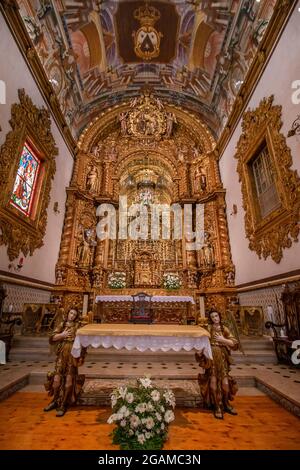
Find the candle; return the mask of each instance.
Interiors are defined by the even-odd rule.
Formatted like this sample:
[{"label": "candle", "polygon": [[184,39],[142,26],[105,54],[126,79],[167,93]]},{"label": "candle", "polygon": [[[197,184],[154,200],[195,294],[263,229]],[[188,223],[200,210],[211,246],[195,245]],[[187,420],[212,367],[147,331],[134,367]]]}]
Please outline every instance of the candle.
[{"label": "candle", "polygon": [[114,240],[112,243],[112,265],[114,268],[115,260],[115,253]]},{"label": "candle", "polygon": [[205,298],[204,296],[200,296],[199,298],[200,314],[201,318],[205,318]]},{"label": "candle", "polygon": [[268,321],[270,321],[274,323],[274,318],[273,307],[270,305],[267,306],[267,311]]}]

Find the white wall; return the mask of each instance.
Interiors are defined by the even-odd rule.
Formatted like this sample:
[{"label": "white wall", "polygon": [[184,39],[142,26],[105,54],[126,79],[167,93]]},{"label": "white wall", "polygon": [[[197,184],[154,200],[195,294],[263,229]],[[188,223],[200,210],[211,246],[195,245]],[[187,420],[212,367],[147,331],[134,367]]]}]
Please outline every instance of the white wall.
[{"label": "white wall", "polygon": [[[224,153],[220,162],[220,169],[223,183],[227,191],[227,212],[233,261],[236,267],[236,283],[240,284],[265,278],[274,275],[285,273],[300,268],[300,243],[293,243],[292,247],[284,250],[283,258],[279,264],[275,263],[270,257],[265,260],[259,258],[255,251],[250,251],[248,247],[248,240],[245,235],[244,224],[244,212],[242,206],[241,188],[236,170],[237,162],[234,156],[238,140],[241,134],[241,124],[240,122]],[[262,77],[259,82],[249,104],[250,109],[257,107],[262,98],[275,94],[274,104],[282,105],[282,117],[283,125],[281,131],[286,137],[292,123],[300,112],[300,105],[292,104],[292,82],[300,79],[300,62],[299,57],[300,35],[300,1],[299,1],[286,27]],[[291,150],[293,159],[293,167],[300,175],[300,136],[295,136],[287,139],[287,143]],[[238,215],[230,215],[233,203],[238,206]]]},{"label": "white wall", "polygon": [[[44,246],[34,252],[33,256],[28,256],[24,260],[24,266],[19,274],[44,281],[53,283],[55,280],[55,265],[57,261],[63,224],[66,195],[65,189],[68,185],[70,180],[73,164],[73,159],[52,117],[52,131],[59,153],[56,159],[56,174],[52,181],[51,198],[47,213],[48,217],[47,229],[44,239]],[[6,83],[6,104],[0,104],[0,122],[2,129],[0,133],[0,146],[5,140],[5,136],[11,129],[9,123],[12,103],[19,102],[18,95],[18,88],[24,88],[26,93],[30,96],[34,104],[38,106],[46,105],[18,48],[1,14],[0,15],[0,29],[1,33],[0,48],[0,79]],[[4,246],[0,246],[0,270],[8,271],[9,260],[7,254],[7,248]],[[54,201],[58,201],[60,214],[56,215],[53,211]]]}]

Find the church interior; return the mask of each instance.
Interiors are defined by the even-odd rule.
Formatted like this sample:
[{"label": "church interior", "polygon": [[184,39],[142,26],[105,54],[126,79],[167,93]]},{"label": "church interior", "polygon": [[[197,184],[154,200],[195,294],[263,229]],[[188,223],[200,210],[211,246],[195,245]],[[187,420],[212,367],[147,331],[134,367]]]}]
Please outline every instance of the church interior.
[{"label": "church interior", "polygon": [[[300,426],[300,176],[300,10],[300,0],[73,0],[2,0],[0,6],[0,450],[118,449],[117,440],[111,441],[110,434],[117,424],[124,439],[150,450],[156,427],[166,450],[237,449],[299,450]],[[121,418],[110,418],[111,406],[116,414],[116,390],[130,390],[130,384],[144,376],[150,377],[155,387],[169,389],[170,413],[164,415],[168,434],[147,414],[129,416],[134,392],[127,394],[128,408]],[[159,394],[152,390],[153,407]]]}]

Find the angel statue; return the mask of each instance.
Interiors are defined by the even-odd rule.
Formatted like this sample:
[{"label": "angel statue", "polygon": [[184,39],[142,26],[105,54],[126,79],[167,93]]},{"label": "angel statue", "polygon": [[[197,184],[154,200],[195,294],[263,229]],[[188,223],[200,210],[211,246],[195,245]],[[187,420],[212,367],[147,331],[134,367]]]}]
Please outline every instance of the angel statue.
[{"label": "angel statue", "polygon": [[230,365],[232,364],[231,351],[238,350],[239,342],[229,329],[223,323],[220,313],[213,309],[208,316],[209,323],[208,330],[210,334],[210,340],[213,359],[208,359],[201,351],[195,354],[196,359],[203,371],[198,376],[198,382],[205,407],[213,410],[215,418],[219,419],[223,419],[223,413],[226,412],[232,415],[237,415],[236,411],[230,403],[233,399],[238,389],[236,381],[230,375]]},{"label": "angel statue", "polygon": [[61,417],[65,414],[69,406],[76,403],[85,380],[85,375],[78,375],[78,367],[83,364],[86,353],[86,348],[82,349],[80,356],[77,360],[72,356],[71,352],[77,329],[80,325],[79,318],[79,313],[76,309],[71,308],[66,316],[64,316],[51,334],[48,342],[55,347],[56,357],[54,372],[48,372],[45,387],[48,393],[52,398],[51,402],[43,409],[46,412],[56,409],[56,416]]}]

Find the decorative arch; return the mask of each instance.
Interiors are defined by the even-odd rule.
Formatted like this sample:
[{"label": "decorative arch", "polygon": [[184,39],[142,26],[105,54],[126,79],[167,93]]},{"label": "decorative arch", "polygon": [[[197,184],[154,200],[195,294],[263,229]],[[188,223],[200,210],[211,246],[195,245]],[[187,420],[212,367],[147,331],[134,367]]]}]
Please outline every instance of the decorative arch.
[{"label": "decorative arch", "polygon": [[[182,281],[182,293],[198,295],[200,291],[213,291],[217,297],[221,291],[232,288],[234,267],[232,266],[225,211],[225,194],[219,175],[217,157],[214,152],[215,141],[209,127],[196,116],[182,108],[162,101],[146,89],[141,95],[103,112],[93,119],[80,135],[76,160],[71,185],[68,191],[66,218],[58,266],[60,271],[66,272],[64,283],[66,291],[80,289],[85,292],[98,293],[109,293],[109,277],[116,272],[126,273],[127,291],[148,282],[154,290],[161,288],[163,275],[171,270],[179,271]],[[93,240],[90,224],[84,222],[80,215],[90,212],[95,216],[97,207],[102,204],[110,204],[106,208],[115,213],[118,220],[119,195],[127,195],[128,206],[137,202],[150,208],[153,202],[170,205],[174,203],[180,211],[184,204],[190,204],[194,213],[197,203],[205,204],[206,219],[205,223],[207,250],[208,256],[196,250],[187,252],[185,237],[180,240],[157,238],[144,242],[134,238],[128,239],[120,237],[116,240]],[[138,262],[145,252],[152,261],[151,270]],[[90,243],[91,257],[86,251],[84,240]],[[129,214],[125,224],[129,224],[134,216]],[[145,275],[139,277],[139,270],[145,269]],[[98,184],[94,184],[94,176],[98,175]],[[169,220],[174,223],[174,213]],[[174,225],[169,232],[174,235]],[[81,223],[81,235],[77,233]],[[151,211],[148,220],[148,228],[151,217]],[[161,227],[165,223],[161,218]],[[87,259],[92,261],[87,266]]]}]

